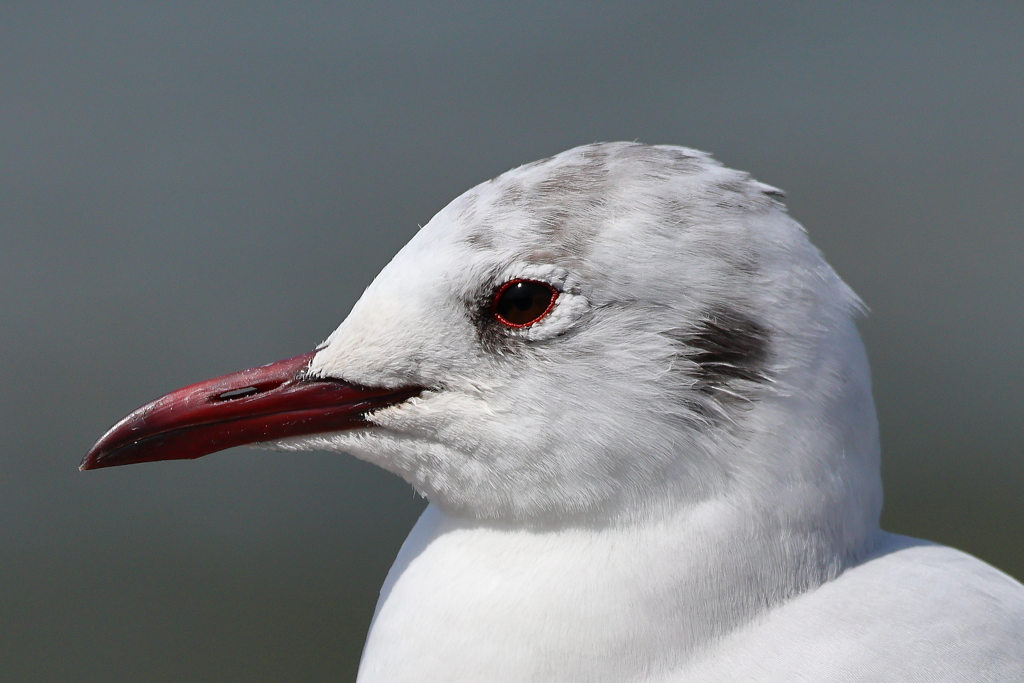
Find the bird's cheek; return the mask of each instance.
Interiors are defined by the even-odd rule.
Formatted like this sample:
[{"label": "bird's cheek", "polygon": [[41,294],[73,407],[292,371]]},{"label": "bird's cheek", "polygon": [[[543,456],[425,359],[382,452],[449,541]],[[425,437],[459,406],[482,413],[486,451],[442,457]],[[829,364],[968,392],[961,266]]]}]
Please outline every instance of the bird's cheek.
[{"label": "bird's cheek", "polygon": [[388,431],[443,444],[473,459],[477,459],[494,450],[495,443],[513,447],[518,441],[514,430],[507,434],[503,432],[504,423],[492,407],[482,397],[451,390],[439,391],[429,391],[398,406],[379,411],[369,416],[370,422]]}]

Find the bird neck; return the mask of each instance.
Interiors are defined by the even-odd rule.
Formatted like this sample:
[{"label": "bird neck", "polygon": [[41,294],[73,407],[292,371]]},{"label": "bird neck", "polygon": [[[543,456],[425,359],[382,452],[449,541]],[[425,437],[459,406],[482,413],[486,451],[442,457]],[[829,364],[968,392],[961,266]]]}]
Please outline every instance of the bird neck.
[{"label": "bird neck", "polygon": [[839,573],[845,561],[840,550],[808,533],[795,535],[738,500],[725,498],[702,502],[656,522],[548,530],[502,527],[446,515],[433,505],[428,507],[405,543],[383,587],[360,669],[360,681],[448,681],[559,680],[622,681],[640,670],[673,669],[720,637],[773,604],[818,585]]}]

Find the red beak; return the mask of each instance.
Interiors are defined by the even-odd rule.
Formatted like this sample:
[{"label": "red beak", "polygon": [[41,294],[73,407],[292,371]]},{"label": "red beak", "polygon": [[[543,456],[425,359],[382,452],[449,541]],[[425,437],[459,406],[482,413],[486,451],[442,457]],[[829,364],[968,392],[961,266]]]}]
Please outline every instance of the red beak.
[{"label": "red beak", "polygon": [[310,378],[305,374],[315,351],[292,358],[227,375],[181,388],[139,408],[112,427],[90,450],[80,465],[81,470],[144,462],[175,459],[191,459],[236,446],[296,436],[367,426],[366,413],[404,401],[422,392],[421,387],[405,387],[397,389],[368,388],[335,380]]}]

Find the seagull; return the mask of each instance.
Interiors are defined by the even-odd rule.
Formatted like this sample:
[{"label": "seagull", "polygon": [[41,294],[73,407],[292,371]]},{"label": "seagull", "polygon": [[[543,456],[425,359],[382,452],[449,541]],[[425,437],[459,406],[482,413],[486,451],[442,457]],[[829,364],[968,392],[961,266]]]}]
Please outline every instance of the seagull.
[{"label": "seagull", "polygon": [[690,148],[622,142],[584,145],[510,171],[459,196],[423,227],[374,280],[339,327],[311,353],[181,388],[138,409],[111,428],[85,456],[81,469],[199,456],[253,442],[283,451],[315,449],[348,453],[401,476],[429,502],[385,579],[359,667],[360,683],[807,681],[1024,681],[1024,585],[959,550],[881,531],[880,447],[865,350],[854,324],[865,308],[786,212],[783,193]]}]

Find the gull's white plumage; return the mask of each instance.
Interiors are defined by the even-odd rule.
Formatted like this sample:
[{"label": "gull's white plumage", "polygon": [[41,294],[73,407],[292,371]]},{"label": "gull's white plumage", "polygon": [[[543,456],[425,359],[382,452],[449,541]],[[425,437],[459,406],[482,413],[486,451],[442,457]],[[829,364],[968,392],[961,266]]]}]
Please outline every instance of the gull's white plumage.
[{"label": "gull's white plumage", "polygon": [[[1024,681],[1024,586],[959,551],[881,533],[877,429],[865,355],[853,321],[861,305],[786,213],[779,192],[690,149],[629,143],[591,144],[511,171],[462,195],[431,220],[382,272],[312,361],[311,374],[372,386],[425,385],[422,396],[372,414],[373,428],[282,440],[281,449],[325,448],[352,453],[404,477],[431,502],[387,577],[361,663],[359,681],[790,681]],[[528,329],[505,329],[488,314],[494,289],[516,277],[548,282],[561,292],[550,315]]]}]

